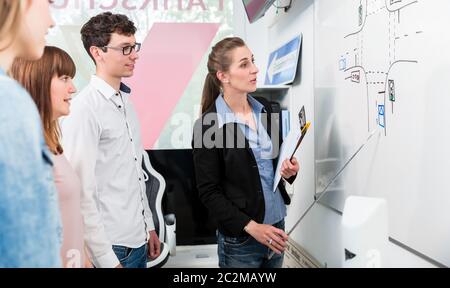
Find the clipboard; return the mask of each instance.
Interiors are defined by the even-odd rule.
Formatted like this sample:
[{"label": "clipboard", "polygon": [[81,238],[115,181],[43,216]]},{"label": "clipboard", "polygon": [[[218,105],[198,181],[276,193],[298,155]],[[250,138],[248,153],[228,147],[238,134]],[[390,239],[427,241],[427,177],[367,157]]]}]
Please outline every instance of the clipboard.
[{"label": "clipboard", "polygon": [[301,135],[292,154],[289,159],[290,160],[292,160],[304,137],[305,136],[308,129],[310,127],[311,123],[306,121],[306,117],[305,110],[304,106],[303,106],[299,113],[299,121],[300,125]]},{"label": "clipboard", "polygon": [[291,130],[282,145],[280,149],[280,153],[278,161],[276,170],[275,171],[273,187],[273,192],[275,192],[278,186],[279,181],[281,180],[281,176],[280,172],[282,163],[287,159],[291,160],[293,158],[308,130],[311,124],[311,123],[306,121],[306,115],[304,106],[300,109],[299,115],[299,123],[300,129],[296,130]]}]

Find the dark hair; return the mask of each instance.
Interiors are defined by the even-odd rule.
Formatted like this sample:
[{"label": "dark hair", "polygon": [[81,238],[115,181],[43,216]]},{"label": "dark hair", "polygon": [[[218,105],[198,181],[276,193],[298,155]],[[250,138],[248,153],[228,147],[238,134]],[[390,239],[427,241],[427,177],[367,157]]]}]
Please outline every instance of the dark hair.
[{"label": "dark hair", "polygon": [[45,140],[50,150],[55,154],[62,154],[63,150],[60,144],[60,131],[58,121],[53,119],[52,111],[51,92],[51,83],[54,76],[60,77],[67,76],[74,78],[76,71],[76,67],[74,62],[70,56],[62,49],[55,47],[45,46],[43,57],[36,61],[32,61],[16,58],[10,70],[11,76],[19,82],[29,92],[37,107],[43,124]]},{"label": "dark hair", "polygon": [[208,59],[207,68],[208,66],[208,73],[205,80],[201,104],[201,108],[202,114],[206,112],[207,109],[211,107],[217,98],[220,93],[221,84],[216,74],[219,71],[227,72],[232,62],[230,54],[234,49],[241,47],[246,46],[245,42],[241,38],[235,37],[231,37],[223,39],[219,42],[213,47]]},{"label": "dark hair", "polygon": [[105,12],[91,18],[86,24],[84,24],[81,30],[82,40],[84,47],[91,58],[95,61],[93,57],[90,52],[90,47],[94,46],[99,47],[103,47],[108,45],[111,39],[111,34],[116,33],[122,35],[130,36],[135,34],[137,29],[134,24],[127,16],[120,14],[113,14],[110,12]]}]

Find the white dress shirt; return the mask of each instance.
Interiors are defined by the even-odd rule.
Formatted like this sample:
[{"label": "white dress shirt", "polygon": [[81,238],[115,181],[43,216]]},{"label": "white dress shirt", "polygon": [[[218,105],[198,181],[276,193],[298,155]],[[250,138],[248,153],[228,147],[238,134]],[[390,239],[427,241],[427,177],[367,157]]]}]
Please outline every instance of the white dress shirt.
[{"label": "white dress shirt", "polygon": [[130,89],[122,83],[120,91],[116,91],[102,79],[96,76],[92,76],[91,82],[72,102],[70,115],[63,119],[61,124],[64,153],[80,178],[82,185],[81,209],[85,224],[85,241],[91,259],[96,267],[115,267],[120,263],[112,249],[112,245],[119,245],[131,248],[138,248],[145,244],[148,240],[149,231],[154,230],[154,224],[145,191],[145,183],[142,167],[142,158],[143,148],[140,135],[140,128],[136,112],[129,100]]}]

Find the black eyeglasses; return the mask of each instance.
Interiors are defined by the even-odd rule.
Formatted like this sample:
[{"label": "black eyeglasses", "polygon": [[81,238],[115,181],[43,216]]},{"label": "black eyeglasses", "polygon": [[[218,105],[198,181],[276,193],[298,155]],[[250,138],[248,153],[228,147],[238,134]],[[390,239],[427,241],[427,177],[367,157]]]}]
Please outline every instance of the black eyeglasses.
[{"label": "black eyeglasses", "polygon": [[133,50],[137,52],[139,52],[141,48],[141,43],[135,43],[135,45],[122,47],[109,47],[111,46],[98,47],[101,49],[106,53],[108,48],[113,50],[122,51],[123,55],[125,55],[126,56],[131,54]]}]

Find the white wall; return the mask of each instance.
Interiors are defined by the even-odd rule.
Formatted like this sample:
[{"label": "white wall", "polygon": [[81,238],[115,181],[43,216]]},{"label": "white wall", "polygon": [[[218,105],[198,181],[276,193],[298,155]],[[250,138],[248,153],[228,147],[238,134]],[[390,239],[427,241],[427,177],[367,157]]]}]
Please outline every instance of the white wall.
[{"label": "white wall", "polygon": [[[301,54],[301,66],[300,75],[295,82],[289,93],[288,101],[291,112],[291,122],[297,121],[297,113],[304,104],[309,121],[314,119],[314,32],[314,0],[294,0],[291,9],[286,13],[280,10],[278,14],[274,13],[276,9],[272,7],[264,18],[253,24],[249,24],[241,0],[235,0],[234,15],[235,35],[243,38],[254,53],[256,60],[261,72],[258,81],[259,85],[263,84],[269,53],[284,43],[301,33],[303,34],[303,46]],[[301,245],[324,266],[331,267],[342,267],[343,249],[341,243],[341,214],[319,204],[313,207],[300,224],[291,234],[292,239]],[[300,173],[294,185],[294,194],[291,204],[288,209],[288,216],[286,220],[286,228],[288,232],[306,209],[314,200],[315,183],[314,154],[314,121],[311,129],[308,133],[297,156],[300,162]],[[389,267],[432,267],[431,264],[394,244],[390,243],[389,248],[390,259],[388,259]]]}]

